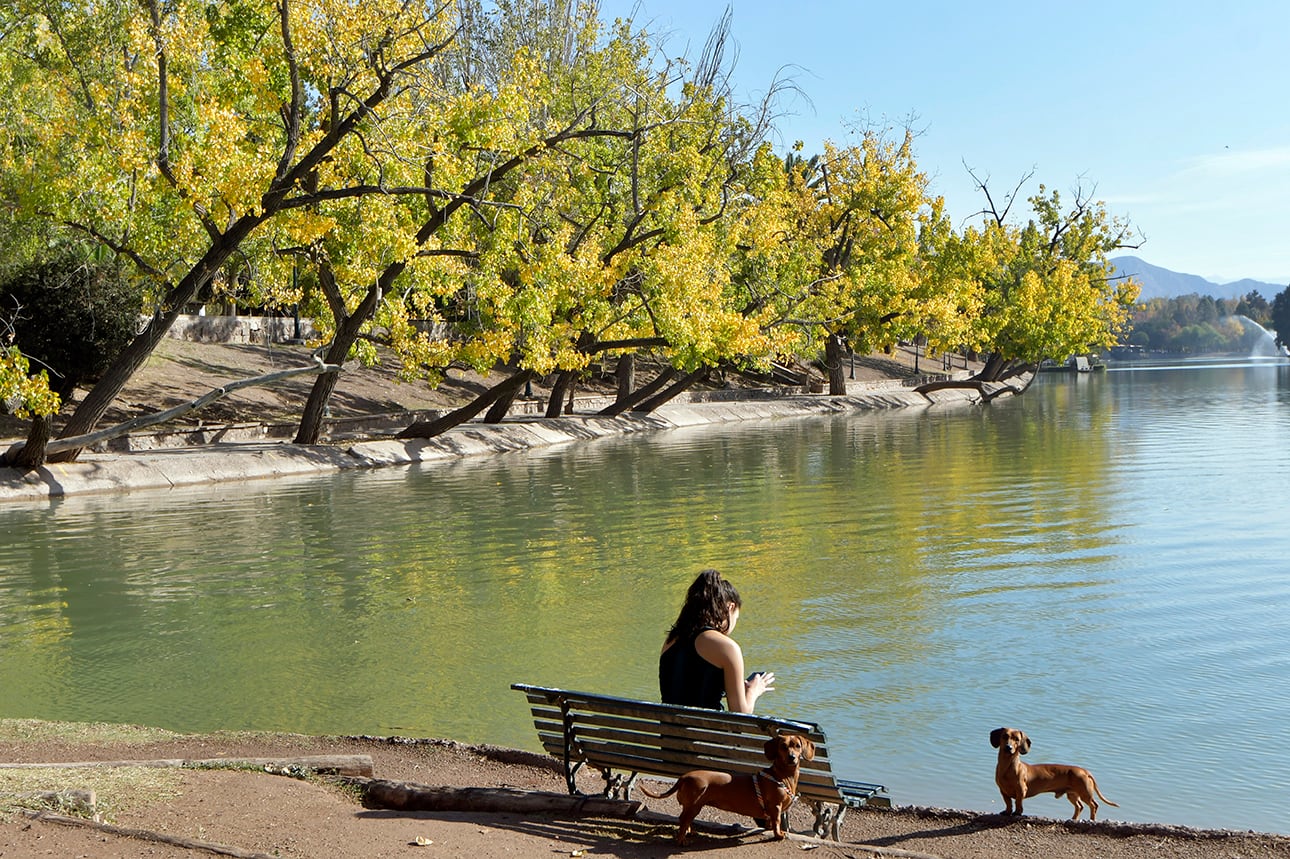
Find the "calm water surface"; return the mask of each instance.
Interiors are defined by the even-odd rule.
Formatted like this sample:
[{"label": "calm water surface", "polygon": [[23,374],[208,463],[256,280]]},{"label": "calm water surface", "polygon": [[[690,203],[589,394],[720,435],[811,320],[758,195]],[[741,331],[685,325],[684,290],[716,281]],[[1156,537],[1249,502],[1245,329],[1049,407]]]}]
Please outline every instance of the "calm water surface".
[{"label": "calm water surface", "polygon": [[[774,669],[779,680],[760,711],[821,722],[842,775],[887,783],[897,803],[999,810],[988,731],[1004,724],[1028,731],[1034,760],[1085,764],[1120,809],[1103,807],[1106,818],[1290,832],[1285,797],[1290,786],[1290,533],[1290,366],[1267,363],[1125,370],[1084,376],[1046,375],[1023,397],[982,408],[956,407],[676,431],[467,462],[313,479],[0,507],[0,716],[141,723],[183,730],[244,729],[438,736],[536,749],[518,681],[654,698],[657,649],[693,574],[707,565],[726,570],[746,600],[738,634],[751,668]],[[1044,795],[1027,806],[1037,815],[1067,816],[1068,802]]]}]

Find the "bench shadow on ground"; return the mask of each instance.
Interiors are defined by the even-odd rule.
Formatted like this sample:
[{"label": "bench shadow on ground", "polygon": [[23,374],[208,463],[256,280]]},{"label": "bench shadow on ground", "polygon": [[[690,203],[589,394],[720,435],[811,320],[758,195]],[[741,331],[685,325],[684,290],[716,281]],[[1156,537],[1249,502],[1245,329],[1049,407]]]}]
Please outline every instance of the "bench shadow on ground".
[{"label": "bench shadow on ground", "polygon": [[[683,848],[675,844],[676,820],[661,814],[655,819],[622,820],[606,818],[523,817],[513,814],[488,815],[487,823],[489,827],[560,844],[563,855],[576,855],[577,850],[588,855],[608,855],[630,859],[650,859],[674,855],[678,852],[705,852],[743,847],[763,841],[771,842],[770,835],[763,830],[699,820]],[[439,819],[479,824],[480,816],[466,812],[420,812],[374,809],[360,812],[359,818],[376,819],[427,814]]]}]

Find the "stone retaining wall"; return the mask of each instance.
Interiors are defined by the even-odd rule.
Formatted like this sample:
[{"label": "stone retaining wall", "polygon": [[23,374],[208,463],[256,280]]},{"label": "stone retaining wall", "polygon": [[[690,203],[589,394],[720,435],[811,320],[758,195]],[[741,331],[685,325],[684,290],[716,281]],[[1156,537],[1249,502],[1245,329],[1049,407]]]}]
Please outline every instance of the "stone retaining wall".
[{"label": "stone retaining wall", "polygon": [[298,342],[315,336],[312,320],[305,318],[297,320],[290,317],[180,315],[166,333],[169,338],[196,342],[211,343],[262,344]]}]

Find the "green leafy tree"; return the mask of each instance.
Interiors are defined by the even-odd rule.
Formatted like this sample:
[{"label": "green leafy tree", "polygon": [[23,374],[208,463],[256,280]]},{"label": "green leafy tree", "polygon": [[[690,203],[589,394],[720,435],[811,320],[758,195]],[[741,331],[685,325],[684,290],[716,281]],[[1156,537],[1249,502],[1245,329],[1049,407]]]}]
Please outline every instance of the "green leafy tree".
[{"label": "green leafy tree", "polygon": [[544,34],[545,21],[565,21],[564,15],[539,15],[524,35],[509,33],[516,21],[533,21],[533,15],[506,15],[484,42],[487,46],[560,44],[544,73],[552,85],[543,104],[546,115],[578,115],[592,103],[599,132],[571,138],[531,159],[516,176],[494,186],[504,204],[476,235],[475,251],[463,265],[462,288],[452,298],[452,333],[474,359],[516,367],[516,374],[452,416],[406,428],[404,437],[435,434],[493,404],[489,420],[499,416],[522,380],[534,374],[557,376],[547,415],[558,415],[569,384],[595,357],[652,348],[684,380],[710,366],[761,350],[762,333],[732,298],[729,269],[733,217],[746,163],[766,127],[743,117],[729,100],[720,56],[726,35],[720,24],[695,64],[655,49],[647,34],[622,20],[602,36],[592,22],[575,30],[594,38],[572,41],[568,28]]},{"label": "green leafy tree", "polygon": [[[26,265],[0,282],[0,313],[15,343],[26,357],[38,362],[48,386],[60,402],[68,399],[77,387],[96,379],[125,345],[132,340],[139,326],[141,294],[123,275],[118,265],[95,263],[74,247],[56,249],[50,261]],[[53,410],[26,405],[33,421],[25,448],[17,458],[18,465],[33,467],[43,464],[40,455],[52,431]]]},{"label": "green leafy tree", "polygon": [[1239,315],[1244,316],[1261,325],[1265,325],[1270,319],[1271,306],[1267,300],[1261,296],[1259,292],[1255,290],[1241,297],[1233,311],[1233,315]]},{"label": "green leafy tree", "polygon": [[1276,344],[1284,349],[1290,346],[1290,287],[1275,296],[1270,309],[1270,322],[1275,334]]}]

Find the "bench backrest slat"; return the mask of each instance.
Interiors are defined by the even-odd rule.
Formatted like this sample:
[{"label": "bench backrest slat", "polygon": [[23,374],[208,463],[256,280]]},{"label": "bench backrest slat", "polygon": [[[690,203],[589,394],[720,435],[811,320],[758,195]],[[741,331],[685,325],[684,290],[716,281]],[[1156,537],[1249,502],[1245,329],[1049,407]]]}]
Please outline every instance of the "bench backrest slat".
[{"label": "bench backrest slat", "polygon": [[712,729],[730,731],[733,724],[744,730],[758,729],[768,738],[778,733],[789,732],[807,733],[820,730],[815,724],[763,716],[639,701],[611,696],[603,696],[515,684],[512,688],[526,692],[531,704],[544,705],[557,713],[561,712],[561,701],[573,709],[584,708],[592,712],[635,716],[646,719],[654,719],[668,715],[673,716],[687,724],[702,725],[707,723]]}]

